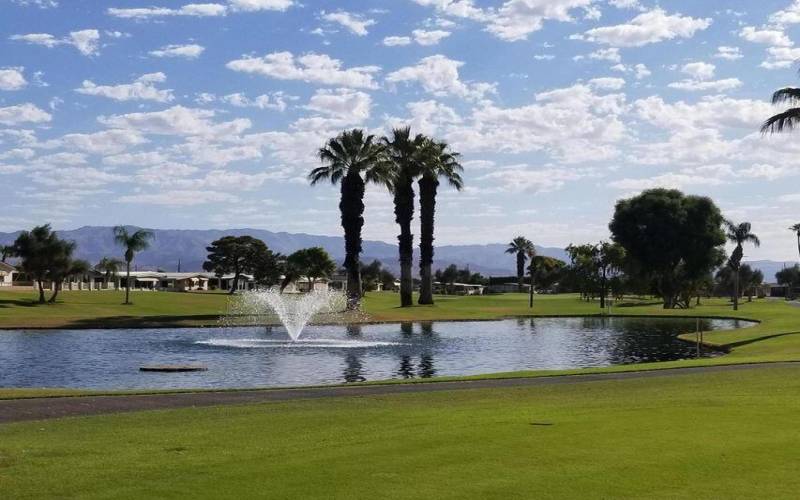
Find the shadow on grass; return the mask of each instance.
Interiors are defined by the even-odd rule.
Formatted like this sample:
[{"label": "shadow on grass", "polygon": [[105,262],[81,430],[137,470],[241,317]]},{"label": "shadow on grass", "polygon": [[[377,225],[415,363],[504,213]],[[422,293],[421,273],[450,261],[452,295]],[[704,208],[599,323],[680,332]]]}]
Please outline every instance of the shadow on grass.
[{"label": "shadow on grass", "polygon": [[740,347],[756,343],[767,340],[769,340],[786,336],[800,335],[800,331],[793,332],[789,332],[766,335],[763,336],[725,344],[725,348],[733,348]]},{"label": "shadow on grass", "polygon": [[38,300],[32,299],[4,299],[0,301],[0,308],[23,307],[35,307],[40,305],[44,306],[48,304],[39,304]]},{"label": "shadow on grass", "polygon": [[640,302],[625,302],[616,304],[612,307],[619,308],[645,307],[660,305],[664,303],[661,301],[642,301]]},{"label": "shadow on grass", "polygon": [[99,318],[77,319],[65,323],[63,329],[74,329],[137,328],[169,328],[188,327],[217,326],[220,316],[217,314],[209,315],[171,316],[119,316]]}]

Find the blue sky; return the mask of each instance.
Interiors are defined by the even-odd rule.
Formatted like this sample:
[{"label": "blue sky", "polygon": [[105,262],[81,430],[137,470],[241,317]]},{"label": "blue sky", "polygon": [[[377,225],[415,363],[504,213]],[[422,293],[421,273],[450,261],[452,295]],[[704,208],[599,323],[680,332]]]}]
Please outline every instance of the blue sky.
[{"label": "blue sky", "polygon": [[[420,0],[368,1],[223,0],[195,3],[159,1],[0,0],[0,184],[3,188],[0,230],[13,230],[48,221],[58,228],[126,223],[159,228],[211,228],[256,227],[280,231],[339,234],[336,188],[308,186],[304,176],[316,163],[314,151],[339,130],[358,126],[380,135],[400,124],[445,140],[463,154],[467,187],[462,193],[443,191],[439,205],[438,244],[503,242],[520,233],[547,247],[605,239],[615,200],[657,185],[712,196],[730,219],[751,221],[764,246],[748,250],[748,258],[796,259],[795,239],[786,228],[800,219],[800,142],[792,134],[762,138],[757,127],[775,110],[767,101],[773,89],[796,83],[800,44],[800,1],[721,2],[622,0]],[[395,241],[390,197],[377,187],[368,190],[365,238]]]}]

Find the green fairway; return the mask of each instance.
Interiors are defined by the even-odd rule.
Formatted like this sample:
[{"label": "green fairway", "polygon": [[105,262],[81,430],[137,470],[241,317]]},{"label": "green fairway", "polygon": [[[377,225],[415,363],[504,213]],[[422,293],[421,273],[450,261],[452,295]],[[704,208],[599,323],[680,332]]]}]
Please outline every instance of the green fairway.
[{"label": "green fairway", "polygon": [[152,412],[0,425],[0,487],[5,498],[237,498],[258,496],[273,498],[795,498],[800,482],[796,473],[800,458],[800,434],[796,431],[800,385],[800,367],[751,369],[733,372],[537,387],[300,401],[243,406]]}]

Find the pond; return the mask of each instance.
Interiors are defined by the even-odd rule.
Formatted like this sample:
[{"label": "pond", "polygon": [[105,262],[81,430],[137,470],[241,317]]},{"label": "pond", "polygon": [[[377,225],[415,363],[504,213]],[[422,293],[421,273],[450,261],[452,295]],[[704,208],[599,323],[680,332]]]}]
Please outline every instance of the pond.
[{"label": "pond", "polygon": [[[300,340],[293,344],[282,327],[79,330],[35,331],[16,330],[0,332],[0,387],[61,387],[95,389],[178,388],[235,388],[292,386],[388,379],[477,374],[523,370],[595,367],[629,363],[673,360],[694,356],[694,345],[676,339],[679,334],[695,331],[696,319],[595,317],[591,318],[544,318],[489,321],[416,323],[336,326],[308,326]],[[205,365],[208,371],[187,373],[142,373],[141,365]],[[745,321],[709,319],[699,321],[703,331],[740,328],[753,324]]]}]

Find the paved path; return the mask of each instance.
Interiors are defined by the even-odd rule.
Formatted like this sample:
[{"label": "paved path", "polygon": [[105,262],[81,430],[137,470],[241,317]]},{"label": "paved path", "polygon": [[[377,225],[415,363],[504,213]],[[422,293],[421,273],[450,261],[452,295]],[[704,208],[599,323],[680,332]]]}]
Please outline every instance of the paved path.
[{"label": "paved path", "polygon": [[10,400],[0,401],[0,423],[125,412],[268,402],[336,397],[353,397],[475,389],[530,387],[603,381],[666,377],[706,373],[741,371],[780,367],[793,367],[800,370],[800,362],[783,362],[779,363],[728,365],[633,372],[487,380],[341,387],[328,387],[218,392],[205,392],[151,395],[66,397]]}]

